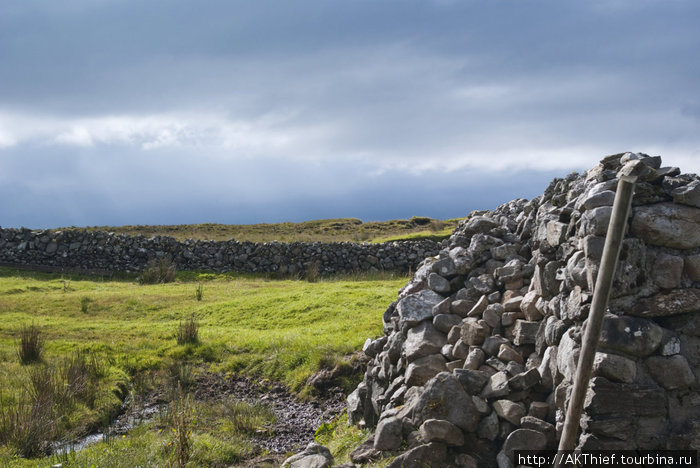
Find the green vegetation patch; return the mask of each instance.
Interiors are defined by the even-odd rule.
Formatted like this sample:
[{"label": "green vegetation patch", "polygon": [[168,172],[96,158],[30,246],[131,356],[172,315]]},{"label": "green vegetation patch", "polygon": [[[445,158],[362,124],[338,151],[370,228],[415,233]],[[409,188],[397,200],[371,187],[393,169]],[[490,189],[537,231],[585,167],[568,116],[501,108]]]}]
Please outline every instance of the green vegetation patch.
[{"label": "green vegetation patch", "polygon": [[[55,438],[71,438],[100,427],[114,412],[130,387],[135,392],[142,377],[150,372],[171,372],[181,381],[187,381],[187,366],[203,366],[211,372],[236,372],[280,381],[303,394],[307,379],[321,368],[336,365],[344,357],[360,349],[365,338],[382,334],[381,318],[385,305],[393,300],[408,278],[386,274],[325,278],[313,283],[302,280],[282,280],[246,275],[196,273],[178,274],[173,283],[140,285],[133,279],[107,280],[77,276],[69,277],[0,268],[0,411],[0,415],[12,415],[19,408],[30,410],[34,401],[23,397],[27,388],[41,388],[31,381],[42,377],[57,389],[74,388],[71,394],[57,392],[46,418],[55,417],[54,406],[60,409],[60,427],[56,427]],[[220,452],[221,466],[251,454],[246,434],[259,428],[266,416],[262,410],[248,411],[233,407],[218,409],[239,415],[240,426],[232,427],[218,418],[195,424],[190,446],[193,457],[208,466],[219,466],[215,460],[205,460],[205,453]],[[143,429],[99,449],[87,449],[73,465],[70,460],[63,466],[119,466],[119,460],[130,460],[134,466],[159,466],[151,461],[163,459],[165,435]],[[22,363],[18,355],[21,333],[31,327],[39,330],[42,347],[40,360]],[[25,466],[18,458],[18,445],[7,439],[0,442],[0,465]],[[195,291],[204,282],[206,293],[198,301]],[[225,441],[216,434],[230,434]],[[46,449],[39,443],[37,452]]]},{"label": "green vegetation patch", "polygon": [[[94,231],[105,231],[119,234],[153,236],[169,236],[179,240],[192,239],[223,241],[233,238],[239,241],[262,242],[278,241],[283,242],[379,242],[383,239],[397,240],[410,239],[427,239],[440,240],[450,235],[461,218],[439,220],[427,217],[414,217],[408,220],[370,221],[366,222],[353,218],[343,218],[316,220],[297,223],[286,222],[282,223],[268,223],[244,225],[233,225],[206,223],[202,224],[176,225],[130,225],[114,227],[106,226],[92,226],[83,229]],[[82,229],[72,227],[61,230]]]}]

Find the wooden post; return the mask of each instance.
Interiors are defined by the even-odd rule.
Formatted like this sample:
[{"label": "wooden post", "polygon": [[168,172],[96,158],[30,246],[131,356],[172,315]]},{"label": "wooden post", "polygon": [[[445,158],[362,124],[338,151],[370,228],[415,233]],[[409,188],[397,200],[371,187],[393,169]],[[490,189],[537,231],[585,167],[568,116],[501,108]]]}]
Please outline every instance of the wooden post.
[{"label": "wooden post", "polygon": [[[600,266],[593,294],[592,303],[583,340],[574,381],[573,389],[569,403],[562,435],[558,449],[562,451],[569,451],[575,448],[584,401],[588,388],[597,346],[600,336],[604,314],[606,310],[628,218],[635,185],[636,177],[624,176],[619,179],[612,212],[607,232]],[[556,467],[562,466],[561,459],[557,458]]]}]

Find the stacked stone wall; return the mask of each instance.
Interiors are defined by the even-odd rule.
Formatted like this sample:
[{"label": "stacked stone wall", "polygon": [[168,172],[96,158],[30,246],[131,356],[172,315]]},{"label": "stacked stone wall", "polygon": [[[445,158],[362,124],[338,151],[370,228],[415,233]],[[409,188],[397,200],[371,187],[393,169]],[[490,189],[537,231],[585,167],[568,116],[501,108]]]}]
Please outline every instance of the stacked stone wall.
[{"label": "stacked stone wall", "polygon": [[231,272],[293,274],[302,273],[312,266],[322,274],[385,270],[392,271],[407,271],[414,268],[427,256],[436,255],[442,245],[429,240],[417,241],[400,241],[378,244],[336,243],[272,242],[262,243],[227,241],[176,240],[170,237],[157,236],[153,237],[118,235],[106,232],[71,230],[62,231],[18,229],[0,229],[0,264],[30,267],[60,271],[65,269],[73,271],[128,272],[140,271],[150,259],[167,257],[174,261],[179,269]]},{"label": "stacked stone wall", "polygon": [[462,222],[439,254],[426,259],[383,316],[385,335],[365,343],[364,351],[371,359],[362,382],[348,398],[348,421],[375,430],[372,436],[352,453],[353,462],[360,464],[388,455],[397,456],[388,466],[513,466],[513,450],[557,449],[576,366],[619,175],[638,176],[631,213],[580,426],[579,449],[700,449],[700,178],[660,164],[662,158],[630,153],[609,156],[588,172],[554,180],[542,195],[532,200],[515,200],[490,212],[473,214]]}]

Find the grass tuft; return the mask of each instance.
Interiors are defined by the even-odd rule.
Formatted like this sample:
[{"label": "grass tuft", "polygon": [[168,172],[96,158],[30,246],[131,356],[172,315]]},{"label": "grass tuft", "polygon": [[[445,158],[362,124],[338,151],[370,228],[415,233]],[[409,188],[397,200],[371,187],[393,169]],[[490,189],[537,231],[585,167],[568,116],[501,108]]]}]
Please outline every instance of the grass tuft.
[{"label": "grass tuft", "polygon": [[23,325],[20,331],[20,337],[18,347],[18,356],[21,363],[25,365],[41,361],[43,352],[44,342],[40,329],[33,324],[29,326]]},{"label": "grass tuft", "polygon": [[195,317],[193,313],[183,322],[182,319],[179,323],[179,325],[176,338],[178,345],[191,344],[195,344],[199,343],[199,339],[198,335],[199,329],[199,323]]},{"label": "grass tuft", "polygon": [[174,281],[177,272],[176,267],[172,260],[166,257],[153,259],[148,262],[138,277],[138,282],[141,284],[153,284],[168,283]]}]

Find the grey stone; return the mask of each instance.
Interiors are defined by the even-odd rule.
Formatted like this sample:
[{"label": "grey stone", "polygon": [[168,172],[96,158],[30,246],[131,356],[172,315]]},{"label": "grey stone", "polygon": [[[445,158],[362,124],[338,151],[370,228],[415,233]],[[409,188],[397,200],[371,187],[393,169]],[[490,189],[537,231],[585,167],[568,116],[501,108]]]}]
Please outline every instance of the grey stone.
[{"label": "grey stone", "polygon": [[516,346],[528,344],[535,344],[537,334],[539,327],[539,322],[520,320],[516,320],[513,331],[513,342]]},{"label": "grey stone", "polygon": [[493,356],[497,355],[502,344],[510,344],[509,340],[499,335],[491,335],[486,338],[483,343],[481,347],[484,352],[487,356]]},{"label": "grey stone", "polygon": [[592,209],[604,206],[612,206],[614,201],[615,196],[615,192],[609,190],[605,190],[593,194],[584,199],[583,206],[585,210],[592,210]]},{"label": "grey stone", "polygon": [[625,316],[620,317],[608,315],[604,319],[602,326],[599,349],[603,350],[609,350],[615,354],[626,354],[634,356],[643,357],[651,354],[660,346],[663,336],[663,329],[649,320],[637,317]]},{"label": "grey stone", "polygon": [[631,228],[632,234],[649,244],[680,249],[690,249],[700,246],[700,229],[696,229],[700,222],[700,209],[683,205],[668,203],[659,203],[653,205],[637,207],[633,209]]},{"label": "grey stone", "polygon": [[478,463],[477,459],[466,453],[462,453],[455,456],[455,466],[459,468],[478,468]]},{"label": "grey stone", "polygon": [[604,377],[614,382],[631,383],[635,380],[637,367],[635,361],[623,356],[601,352],[597,352],[594,358],[593,367],[593,375]]},{"label": "grey stone", "polygon": [[568,226],[568,224],[555,221],[549,221],[546,226],[546,239],[550,246],[555,247],[559,246],[565,239]]},{"label": "grey stone", "polygon": [[462,432],[458,427],[446,420],[433,419],[429,419],[424,421],[419,430],[421,437],[424,442],[442,442],[449,446],[460,446],[464,444],[464,436]]},{"label": "grey stone", "polygon": [[478,423],[479,416],[470,397],[464,390],[456,376],[450,373],[444,372],[436,376],[427,383],[414,409],[413,424],[417,426],[427,419],[443,419],[448,421],[465,431],[470,432],[475,431]]},{"label": "grey stone", "polygon": [[503,305],[496,303],[489,305],[485,310],[483,314],[483,320],[492,328],[500,325],[501,319],[501,315],[503,312]]},{"label": "grey stone", "polygon": [[534,401],[530,403],[528,411],[528,416],[531,416],[545,421],[549,412],[549,404],[546,402]]},{"label": "grey stone", "polygon": [[678,287],[680,284],[684,265],[684,261],[682,257],[673,255],[661,254],[657,258],[652,271],[653,279],[658,286],[663,289],[672,289]]},{"label": "grey stone", "polygon": [[398,449],[403,441],[402,430],[403,425],[401,420],[395,416],[380,420],[375,431],[374,445],[374,449],[381,451]]},{"label": "grey stone", "polygon": [[684,264],[684,271],[691,281],[696,282],[700,282],[700,254],[692,255],[685,257]]},{"label": "grey stone", "polygon": [[440,352],[441,348],[447,344],[447,338],[445,334],[435,329],[431,322],[425,321],[408,330],[406,340],[404,344],[404,349],[406,357],[409,362],[413,361],[419,358]]},{"label": "grey stone", "polygon": [[509,386],[514,390],[518,391],[522,390],[526,390],[537,385],[541,381],[541,377],[539,372],[537,368],[533,368],[523,372],[519,373],[513,376],[509,381]]},{"label": "grey stone", "polygon": [[444,299],[432,290],[424,290],[405,297],[399,301],[396,307],[400,318],[400,323],[412,327],[425,320],[432,318],[432,308]]},{"label": "grey stone", "polygon": [[585,411],[594,419],[629,418],[631,414],[636,417],[649,416],[667,416],[667,401],[665,391],[658,386],[615,383],[601,377],[594,377],[591,381],[590,386],[585,398],[584,407]]},{"label": "grey stone", "polygon": [[504,305],[504,311],[507,312],[515,312],[520,310],[520,308],[523,298],[523,296],[514,296],[516,297],[512,297],[506,301],[503,305]]},{"label": "grey stone", "polygon": [[481,438],[493,441],[497,438],[499,431],[499,420],[497,415],[494,410],[490,415],[486,417],[481,420],[477,429],[477,435]]},{"label": "grey stone", "polygon": [[438,274],[443,277],[448,278],[452,277],[457,274],[455,265],[453,259],[449,257],[444,257],[432,264],[432,271]]},{"label": "grey stone", "polygon": [[458,340],[456,344],[454,345],[453,350],[453,357],[456,359],[460,359],[465,360],[465,364],[470,352],[469,350],[469,346],[461,340]]},{"label": "grey stone", "polygon": [[472,401],[477,411],[481,416],[485,416],[491,413],[492,409],[489,405],[486,400],[476,395],[472,395]]},{"label": "grey stone", "polygon": [[644,361],[652,377],[661,385],[665,388],[671,390],[687,388],[695,382],[696,378],[685,357],[681,355],[674,355],[669,357],[659,356],[651,356]]},{"label": "grey stone", "polygon": [[462,323],[462,340],[469,345],[479,345],[483,343],[486,337],[490,335],[491,330],[485,322],[472,318],[465,318]]},{"label": "grey stone", "polygon": [[282,468],[329,468],[335,463],[332,455],[328,448],[311,441],[303,451],[288,458],[281,465]]},{"label": "grey stone", "polygon": [[430,442],[411,449],[398,456],[385,467],[388,468],[419,468],[443,466],[442,464],[447,456],[446,445],[438,442]]},{"label": "grey stone", "polygon": [[489,379],[489,375],[479,370],[463,369],[455,369],[453,372],[466,392],[471,395],[475,395],[479,394]]},{"label": "grey stone", "polygon": [[482,365],[486,358],[485,354],[482,349],[476,348],[470,351],[465,361],[464,368],[466,369],[477,370]]},{"label": "grey stone", "polygon": [[456,325],[451,328],[450,329],[447,335],[447,340],[449,344],[455,345],[461,338],[461,322],[460,320],[460,324]]},{"label": "grey stone", "polygon": [[547,319],[545,329],[545,341],[547,345],[558,345],[562,337],[568,328],[565,322],[562,321],[553,316],[549,316]]},{"label": "grey stone", "polygon": [[449,294],[451,289],[450,283],[448,280],[436,273],[431,273],[428,277],[428,287],[437,293],[442,294]]},{"label": "grey stone", "polygon": [[435,316],[442,314],[447,314],[451,313],[451,307],[452,299],[449,297],[440,302],[432,308],[432,315]]},{"label": "grey stone", "polygon": [[661,293],[651,297],[639,301],[632,311],[627,312],[631,315],[642,317],[662,317],[700,311],[700,289],[693,288],[671,290],[669,293]]},{"label": "grey stone", "polygon": [[510,391],[508,383],[508,375],[503,371],[499,371],[491,376],[481,392],[480,396],[485,399],[502,397],[507,395]]},{"label": "grey stone", "polygon": [[557,433],[555,427],[551,423],[547,422],[541,418],[534,417],[530,415],[526,415],[521,418],[520,423],[521,428],[535,430],[545,435],[547,439],[547,446],[552,447],[557,443]]},{"label": "grey stone", "polygon": [[450,312],[458,315],[462,317],[467,317],[467,315],[472,306],[470,301],[463,299],[458,299],[451,302],[450,308]]},{"label": "grey stone", "polygon": [[564,335],[561,340],[557,352],[557,370],[563,375],[565,380],[569,381],[573,381],[580,352],[580,346],[573,338],[574,331],[573,329],[569,329]]},{"label": "grey stone", "polygon": [[406,380],[406,385],[409,387],[422,385],[440,372],[446,371],[446,360],[441,354],[434,354],[415,360],[408,365],[405,376]]},{"label": "grey stone", "polygon": [[495,286],[494,281],[492,276],[488,274],[482,274],[477,277],[473,277],[469,278],[468,283],[474,289],[481,294],[487,295],[493,292]]},{"label": "grey stone", "polygon": [[587,235],[602,236],[606,235],[609,222],[612,211],[612,207],[608,206],[602,206],[584,212],[581,219],[581,236],[583,237]]},{"label": "grey stone", "polygon": [[498,358],[505,362],[512,361],[516,362],[522,365],[524,362],[523,357],[515,350],[507,344],[501,344],[498,354]]},{"label": "grey stone", "polygon": [[469,311],[467,314],[468,317],[480,317],[486,309],[489,304],[488,299],[486,295],[482,295],[480,298]]},{"label": "grey stone", "polygon": [[439,331],[446,334],[450,332],[453,327],[461,325],[462,321],[462,317],[458,315],[454,314],[440,314],[433,317],[433,326]]},{"label": "grey stone", "polygon": [[536,321],[540,320],[544,317],[541,312],[537,307],[537,302],[541,296],[535,291],[529,291],[523,298],[521,302],[520,309],[525,316],[526,320],[531,321]]},{"label": "grey stone", "polygon": [[520,426],[520,419],[526,415],[526,409],[524,405],[508,400],[498,400],[493,403],[493,407],[498,416],[508,421],[515,426]]},{"label": "grey stone", "polygon": [[700,180],[695,180],[688,185],[676,188],[671,193],[674,202],[698,208],[700,208]]},{"label": "grey stone", "polygon": [[536,451],[545,449],[547,445],[547,439],[545,435],[538,431],[520,428],[512,432],[505,441],[503,447],[503,451],[510,460],[513,461],[513,452],[516,450],[532,450]]}]

